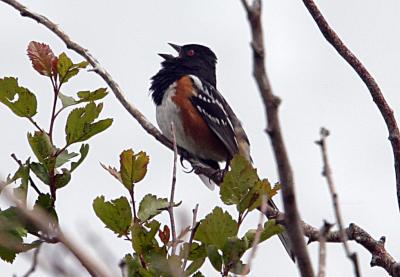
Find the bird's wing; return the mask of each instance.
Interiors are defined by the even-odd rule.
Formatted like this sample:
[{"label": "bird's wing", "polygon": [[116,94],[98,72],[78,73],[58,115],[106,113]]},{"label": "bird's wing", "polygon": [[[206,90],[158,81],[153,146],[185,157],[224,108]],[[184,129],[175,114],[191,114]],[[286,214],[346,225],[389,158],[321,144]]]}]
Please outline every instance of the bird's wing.
[{"label": "bird's wing", "polygon": [[193,81],[194,87],[196,91],[195,95],[191,97],[191,101],[211,129],[225,145],[231,156],[235,155],[238,151],[238,146],[231,122],[222,104],[223,99],[221,94],[211,85],[205,82],[203,82],[195,76],[190,76]]}]

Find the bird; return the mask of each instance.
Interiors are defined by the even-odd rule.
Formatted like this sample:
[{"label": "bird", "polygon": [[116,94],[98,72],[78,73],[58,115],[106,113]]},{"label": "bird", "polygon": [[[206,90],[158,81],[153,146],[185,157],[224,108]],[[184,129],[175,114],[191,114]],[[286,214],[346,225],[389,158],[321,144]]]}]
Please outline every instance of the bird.
[{"label": "bird", "polygon": [[[176,56],[169,54],[157,54],[162,57],[161,68],[151,79],[150,93],[156,108],[156,121],[163,134],[169,139],[173,139],[171,123],[175,125],[175,140],[177,145],[186,151],[199,162],[209,166],[216,170],[220,170],[219,162],[226,162],[225,170],[234,155],[240,154],[251,162],[250,149],[250,144],[246,134],[240,138],[236,135],[231,116],[229,110],[233,112],[226,100],[217,89],[216,71],[217,57],[209,47],[198,44],[188,44],[181,46],[169,42],[169,45],[177,52]],[[286,232],[278,235],[290,257],[294,260],[291,244]],[[199,175],[201,179],[211,190],[216,185],[207,177]],[[270,198],[268,202],[274,209],[278,208]]]}]

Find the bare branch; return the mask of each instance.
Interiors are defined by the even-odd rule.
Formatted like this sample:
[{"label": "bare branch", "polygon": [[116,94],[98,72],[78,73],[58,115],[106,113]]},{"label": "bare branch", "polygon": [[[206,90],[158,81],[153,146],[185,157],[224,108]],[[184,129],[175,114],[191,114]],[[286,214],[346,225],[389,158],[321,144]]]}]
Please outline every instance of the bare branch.
[{"label": "bare branch", "polygon": [[[371,253],[372,257],[370,265],[372,266],[378,266],[386,270],[390,276],[396,277],[400,277],[400,263],[395,260],[387,251],[384,246],[385,241],[385,237],[381,237],[378,241],[371,237],[371,235],[360,227],[353,223],[343,230],[345,230],[348,240],[354,241],[364,247],[367,251]],[[308,239],[308,243],[319,241],[320,235],[320,230],[317,228],[302,221],[301,223],[304,234]],[[269,206],[267,206],[266,215],[270,218],[274,218],[281,224],[286,225],[286,215],[283,213]],[[332,243],[341,243],[342,241],[341,235],[339,231],[330,231],[326,236],[326,241]]]},{"label": "bare branch", "polygon": [[320,230],[320,234],[319,243],[320,244],[319,249],[319,264],[318,277],[325,277],[326,273],[326,237],[329,231],[332,226],[333,225],[324,220],[324,223]]},{"label": "bare branch", "polygon": [[250,7],[245,0],[241,0],[246,11],[251,30],[252,38],[251,44],[253,51],[253,73],[266,110],[267,120],[267,132],[270,138],[277,165],[280,181],[282,185],[282,194],[285,211],[287,215],[287,226],[291,226],[286,229],[292,245],[294,254],[297,260],[297,264],[302,276],[314,276],[312,265],[303,237],[303,233],[299,213],[297,207],[294,186],[294,181],[291,167],[282,135],[278,113],[278,108],[280,103],[280,99],[274,95],[266,72],[265,63],[265,56],[263,32],[261,18],[261,0],[254,0]]},{"label": "bare branch", "polygon": [[41,245],[40,243],[34,251],[33,255],[32,264],[30,268],[27,273],[24,274],[23,277],[28,277],[33,273],[34,273],[38,264],[38,255],[40,251],[41,247]]},{"label": "bare branch", "polygon": [[397,195],[399,208],[400,208],[400,134],[396,120],[392,109],[386,101],[380,88],[375,80],[361,62],[343,42],[330,26],[317,7],[313,0],[302,0],[325,38],[348,63],[355,71],[365,84],[367,87],[386,124],[389,134],[389,139],[391,143],[394,157],[394,163],[396,178]]},{"label": "bare branch", "polygon": [[185,253],[184,254],[184,259],[183,265],[182,267],[184,272],[186,270],[186,266],[187,264],[188,258],[191,248],[193,242],[194,236],[199,225],[197,222],[197,215],[199,204],[196,204],[195,208],[193,210],[193,217],[191,230],[188,247]]},{"label": "bare branch", "polygon": [[173,165],[173,174],[171,188],[170,199],[168,209],[171,224],[172,242],[172,247],[171,254],[174,255],[176,254],[176,248],[178,243],[176,233],[175,221],[174,216],[173,209],[175,204],[174,203],[174,198],[176,182],[177,159],[177,149],[175,127],[173,122],[171,122],[171,129],[173,140],[173,148],[174,152]]},{"label": "bare branch", "polygon": [[351,252],[347,242],[347,236],[343,226],[343,219],[341,214],[338,195],[336,191],[333,179],[332,173],[328,159],[326,139],[329,135],[329,130],[325,129],[326,128],[321,128],[320,133],[320,140],[316,141],[316,144],[320,145],[323,162],[323,170],[322,175],[326,178],[331,196],[335,214],[336,220],[338,225],[341,238],[346,255],[352,262],[354,267],[355,276],[360,277],[361,275],[358,260],[357,254],[355,252]]},{"label": "bare branch", "polygon": [[251,264],[255,256],[257,249],[258,244],[260,240],[261,234],[263,230],[263,224],[265,216],[264,215],[266,211],[267,207],[267,196],[263,196],[265,197],[262,197],[262,203],[260,209],[260,215],[259,220],[251,250],[247,263],[243,269],[241,275],[246,275],[250,272]]}]

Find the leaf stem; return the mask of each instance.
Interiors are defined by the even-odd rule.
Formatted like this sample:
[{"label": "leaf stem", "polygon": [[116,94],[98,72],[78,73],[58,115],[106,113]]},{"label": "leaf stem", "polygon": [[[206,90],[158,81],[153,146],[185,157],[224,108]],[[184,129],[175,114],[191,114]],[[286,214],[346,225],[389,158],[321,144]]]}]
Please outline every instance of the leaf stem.
[{"label": "leaf stem", "polygon": [[36,123],[37,122],[33,120],[32,117],[27,117],[30,122],[39,130],[37,131],[43,132],[42,128],[40,128],[40,126]]},{"label": "leaf stem", "polygon": [[[30,183],[34,190],[40,195],[44,194],[38,189],[38,188],[31,177],[29,176],[28,176]],[[18,164],[20,166],[22,166],[23,165],[21,161],[21,160],[18,159],[14,153],[12,153],[11,156]]]},{"label": "leaf stem", "polygon": [[132,209],[134,217],[135,222],[137,218],[136,208],[135,206],[134,191],[133,186],[132,189],[129,191],[132,203]]}]

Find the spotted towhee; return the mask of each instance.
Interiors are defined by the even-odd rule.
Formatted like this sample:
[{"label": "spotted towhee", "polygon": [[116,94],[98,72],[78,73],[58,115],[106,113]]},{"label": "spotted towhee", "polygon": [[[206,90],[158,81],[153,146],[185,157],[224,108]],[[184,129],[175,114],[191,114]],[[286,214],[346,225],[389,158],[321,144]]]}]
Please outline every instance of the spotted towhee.
[{"label": "spotted towhee", "polygon": [[[239,153],[251,161],[249,143],[246,135],[239,140],[235,134],[231,118],[226,110],[226,106],[230,109],[226,101],[216,88],[216,68],[217,56],[207,47],[196,44],[190,44],[182,46],[170,44],[178,53],[176,57],[169,54],[158,54],[164,59],[161,70],[152,77],[151,92],[153,100],[156,105],[156,116],[158,125],[165,136],[172,140],[171,122],[175,124],[176,140],[177,145],[185,150],[200,161],[217,170],[220,168],[218,162],[226,161],[227,165],[235,154]],[[281,233],[279,237],[293,260],[293,253],[286,233]],[[203,182],[209,187],[213,187],[208,178],[200,176]],[[275,208],[275,204],[270,199],[269,204]]]}]

